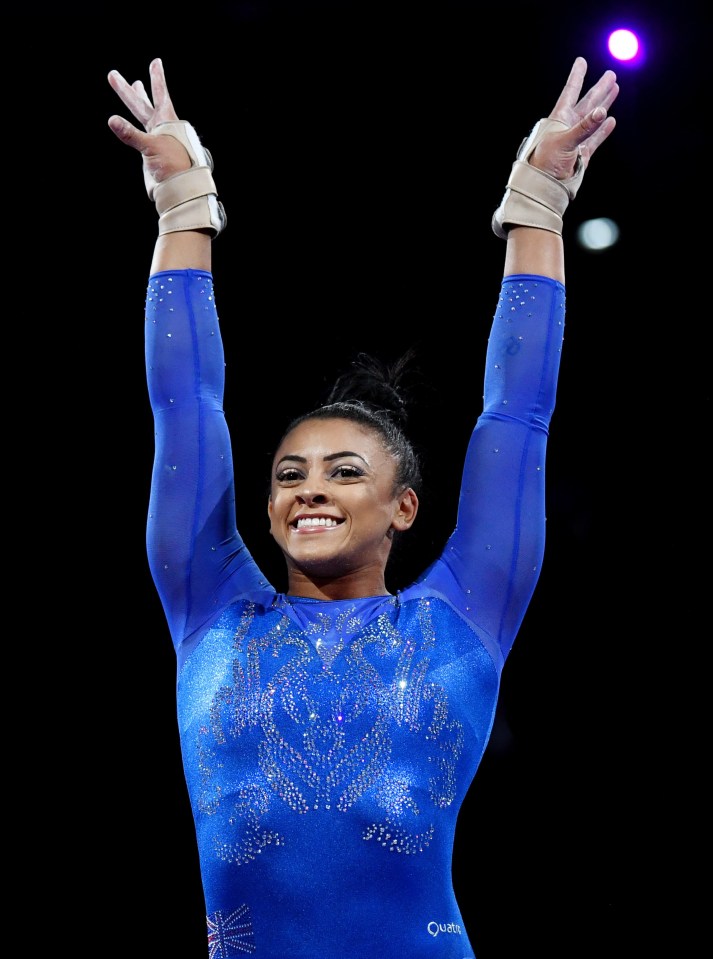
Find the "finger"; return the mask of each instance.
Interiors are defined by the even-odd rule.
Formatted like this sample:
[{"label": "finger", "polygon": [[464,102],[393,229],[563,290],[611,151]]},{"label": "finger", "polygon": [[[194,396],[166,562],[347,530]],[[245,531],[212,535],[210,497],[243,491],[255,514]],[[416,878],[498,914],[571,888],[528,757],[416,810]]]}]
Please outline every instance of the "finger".
[{"label": "finger", "polygon": [[609,136],[614,130],[616,125],[616,121],[614,117],[606,117],[605,121],[598,126],[582,143],[579,151],[589,159],[595,151]]},{"label": "finger", "polygon": [[616,79],[616,74],[611,70],[607,70],[577,104],[576,110],[581,115],[587,114],[598,107],[604,107],[605,110],[609,108],[618,95],[619,89]]},{"label": "finger", "polygon": [[172,103],[168,92],[162,60],[156,57],[151,63],[149,69],[151,81],[152,95],[153,103],[157,112],[164,117],[168,115],[169,111],[173,111]]},{"label": "finger", "polygon": [[118,71],[112,70],[108,75],[108,80],[111,86],[125,105],[140,122],[145,125],[150,119],[153,112],[153,108],[140,81],[135,85],[130,85]]},{"label": "finger", "polygon": [[567,80],[550,116],[558,116],[574,108],[580,95],[587,69],[587,61],[582,57],[577,57],[574,62]]},{"label": "finger", "polygon": [[140,130],[124,118],[118,115],[113,115],[108,119],[108,124],[113,133],[124,143],[141,152],[146,148],[152,137]]},{"label": "finger", "polygon": [[620,91],[619,86],[614,75],[609,88],[603,97],[600,105],[604,107],[608,111],[609,108],[617,98]]},{"label": "finger", "polygon": [[149,109],[153,110],[153,105],[149,98],[142,80],[137,80],[132,84],[132,88],[138,97],[145,105]]}]

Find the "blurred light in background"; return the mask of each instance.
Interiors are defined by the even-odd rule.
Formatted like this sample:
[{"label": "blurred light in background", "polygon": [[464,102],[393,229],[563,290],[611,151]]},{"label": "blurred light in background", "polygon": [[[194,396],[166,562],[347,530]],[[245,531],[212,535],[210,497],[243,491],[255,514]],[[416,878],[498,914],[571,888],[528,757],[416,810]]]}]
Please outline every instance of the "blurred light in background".
[{"label": "blurred light in background", "polygon": [[619,228],[613,220],[608,218],[595,218],[582,223],[577,230],[577,240],[581,247],[590,252],[601,252],[615,245],[619,237]]}]

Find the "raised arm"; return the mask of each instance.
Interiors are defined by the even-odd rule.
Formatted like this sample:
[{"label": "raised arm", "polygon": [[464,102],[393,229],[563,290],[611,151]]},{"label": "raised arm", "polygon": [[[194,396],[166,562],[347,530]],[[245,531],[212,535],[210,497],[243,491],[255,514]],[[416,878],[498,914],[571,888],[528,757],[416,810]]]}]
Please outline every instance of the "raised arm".
[{"label": "raised arm", "polygon": [[226,223],[212,176],[213,161],[190,124],[179,120],[168,93],[161,61],[157,58],[150,64],[151,98],[140,81],[129,84],[116,70],[109,74],[109,83],[144,130],[115,114],[108,123],[118,139],[142,154],[146,189],[158,212],[158,236],[152,261],[145,306],[145,351],[148,392],[154,419],[155,447],[147,525],[147,551],[149,566],[165,612],[180,664],[203,626],[232,597],[269,587],[245,546],[236,527],[234,477],[231,442],[223,409],[225,359],[211,271],[211,243]]},{"label": "raised arm", "polygon": [[225,225],[225,214],[218,200],[212,176],[212,158],[201,144],[193,127],[179,119],[170,97],[161,60],[156,58],[150,63],[151,98],[140,79],[131,84],[115,69],[107,76],[111,86],[144,129],[139,128],[119,115],[112,115],[108,121],[109,127],[121,141],[142,154],[145,184],[150,198],[155,201],[159,215],[159,231],[150,272],[188,268],[211,270],[211,241]]},{"label": "raised arm", "polygon": [[447,595],[474,624],[497,664],[502,663],[510,650],[537,584],[545,552],[545,466],[550,423],[555,404],[565,319],[564,260],[561,219],[570,200],[574,198],[593,153],[614,129],[615,121],[606,112],[619,93],[615,75],[608,70],[581,100],[580,93],[587,66],[584,58],[576,58],[565,87],[550,115],[538,122],[519,150],[501,203],[492,219],[493,232],[507,241],[504,276],[488,342],[484,378],[483,409],[474,428],[467,451],[456,527],[442,554],[424,578],[437,594]]},{"label": "raised arm", "polygon": [[586,59],[577,57],[565,85],[550,115],[539,121],[518,152],[503,201],[493,217],[493,228],[497,235],[507,239],[504,275],[527,273],[547,276],[564,282],[565,274],[562,235],[562,216],[570,200],[575,197],[593,154],[614,130],[617,121],[607,113],[619,93],[615,72],[607,69],[584,96],[580,96],[587,69]]}]

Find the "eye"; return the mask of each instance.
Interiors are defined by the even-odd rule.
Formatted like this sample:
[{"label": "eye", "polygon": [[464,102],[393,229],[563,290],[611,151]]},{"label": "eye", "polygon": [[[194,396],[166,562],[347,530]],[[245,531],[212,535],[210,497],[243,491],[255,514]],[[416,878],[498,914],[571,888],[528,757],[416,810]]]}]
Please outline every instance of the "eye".
[{"label": "eye", "polygon": [[276,474],[276,481],[282,483],[299,482],[302,478],[302,473],[294,467],[288,467],[281,470]]},{"label": "eye", "polygon": [[336,467],[332,473],[332,478],[343,479],[352,479],[361,477],[365,475],[364,471],[357,467],[352,465],[345,465],[347,464]]}]

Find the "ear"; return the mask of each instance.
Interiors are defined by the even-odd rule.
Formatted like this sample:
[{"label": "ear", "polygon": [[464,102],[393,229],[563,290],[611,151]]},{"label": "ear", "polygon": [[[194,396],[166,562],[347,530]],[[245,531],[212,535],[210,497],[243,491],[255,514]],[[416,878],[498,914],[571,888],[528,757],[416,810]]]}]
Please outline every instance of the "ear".
[{"label": "ear", "polygon": [[413,489],[409,487],[403,491],[399,498],[397,510],[392,520],[391,528],[399,532],[407,530],[412,526],[417,514],[419,503],[417,495]]},{"label": "ear", "polygon": [[272,530],[271,528],[272,524],[273,504],[272,500],[271,495],[268,496],[267,511],[270,522],[270,535],[272,535]]}]

